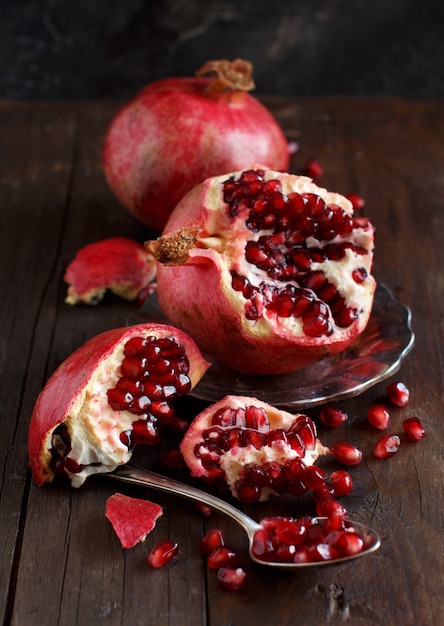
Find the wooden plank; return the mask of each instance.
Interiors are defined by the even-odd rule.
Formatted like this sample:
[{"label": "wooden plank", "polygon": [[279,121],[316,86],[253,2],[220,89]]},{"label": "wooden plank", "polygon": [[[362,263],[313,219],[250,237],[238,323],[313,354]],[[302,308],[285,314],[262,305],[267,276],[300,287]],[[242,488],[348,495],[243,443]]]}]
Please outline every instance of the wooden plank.
[{"label": "wooden plank", "polygon": [[[366,198],[365,212],[376,226],[376,277],[392,289],[397,298],[412,308],[417,343],[398,375],[411,388],[411,403],[406,410],[393,409],[391,428],[399,433],[404,416],[417,414],[427,426],[427,439],[415,445],[403,439],[400,452],[388,461],[377,461],[370,452],[378,434],[365,423],[366,407],[384,394],[385,382],[340,404],[351,416],[345,429],[337,432],[320,426],[321,438],[329,445],[344,435],[366,451],[365,462],[352,469],[356,489],[346,502],[351,515],[376,527],[383,536],[383,548],[370,559],[336,568],[324,568],[291,575],[267,570],[248,562],[243,532],[218,516],[204,518],[189,504],[151,491],[146,495],[166,508],[153,536],[132,551],[123,552],[103,514],[106,498],[122,487],[96,481],[79,491],[50,486],[39,489],[29,479],[26,444],[29,416],[41,386],[57,365],[84,340],[105,329],[123,324],[136,306],[111,297],[95,308],[65,306],[64,269],[79,247],[95,240],[120,234],[142,241],[150,234],[120,207],[107,187],[101,171],[100,150],[104,131],[119,103],[33,104],[0,102],[0,120],[4,130],[0,150],[0,219],[2,276],[0,306],[0,405],[3,433],[0,443],[2,483],[0,495],[0,608],[4,623],[19,626],[30,624],[188,624],[234,625],[339,623],[358,624],[439,624],[441,619],[443,536],[442,508],[443,458],[442,392],[443,386],[443,245],[444,151],[441,140],[444,130],[444,109],[441,103],[337,98],[304,100],[263,97],[291,139],[300,143],[300,152],[292,158],[292,171],[301,171],[306,159],[314,155],[326,167],[322,183],[341,192],[356,191]],[[240,550],[248,576],[247,588],[237,595],[222,591],[198,554],[197,543],[210,526],[222,526],[231,545]],[[180,541],[181,553],[177,562],[159,571],[151,571],[144,561],[150,542],[165,535]],[[253,516],[303,511],[303,504],[285,499],[265,505],[245,507]],[[147,456],[154,464],[158,458],[153,450]]]}]

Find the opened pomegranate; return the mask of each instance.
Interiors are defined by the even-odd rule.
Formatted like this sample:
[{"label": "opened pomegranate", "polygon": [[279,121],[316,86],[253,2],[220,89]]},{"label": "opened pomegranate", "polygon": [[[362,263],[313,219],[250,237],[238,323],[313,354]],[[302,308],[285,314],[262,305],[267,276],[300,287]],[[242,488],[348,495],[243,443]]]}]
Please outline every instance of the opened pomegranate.
[{"label": "opened pomegranate", "polygon": [[240,59],[230,62],[225,60],[208,62],[197,73],[196,77],[169,78],[157,81],[145,87],[127,104],[123,107],[112,121],[105,138],[103,149],[103,169],[109,185],[123,206],[137,218],[154,229],[162,230],[171,211],[184,194],[207,177],[246,167],[253,162],[260,162],[272,168],[286,170],[289,164],[289,151],[287,142],[281,129],[271,113],[256,99],[246,92],[254,88],[251,63]]},{"label": "opened pomegranate", "polygon": [[28,443],[30,465],[35,481],[40,485],[58,475],[68,476],[73,486],[79,487],[90,474],[101,472],[108,472],[129,461],[135,444],[158,444],[162,428],[183,429],[184,425],[174,411],[174,398],[188,392],[201,378],[209,365],[202,357],[193,340],[184,333],[172,327],[156,324],[141,324],[129,327],[114,329],[93,337],[68,357],[51,376],[38,398],[31,419]]},{"label": "opened pomegranate", "polygon": [[[317,439],[315,425],[310,418],[302,414],[293,415],[254,398],[238,396],[227,396],[216,403],[206,408],[193,420],[180,445],[183,456],[193,476],[202,477],[209,485],[222,490],[229,488],[233,496],[244,502],[264,501],[272,494],[278,495],[287,492],[300,496],[315,485],[312,467],[319,455],[328,452]],[[325,484],[326,476],[322,474],[316,485]]]},{"label": "opened pomegranate", "polygon": [[144,244],[162,264],[158,267],[158,294],[161,306],[170,321],[190,334],[201,348],[234,370],[251,374],[275,374],[291,372],[323,357],[343,351],[366,327],[372,307],[375,281],[371,275],[373,252],[373,228],[366,218],[353,218],[351,203],[341,195],[319,188],[309,178],[257,168],[208,179],[188,194],[172,213],[162,237]]},{"label": "opened pomegranate", "polygon": [[65,300],[68,304],[77,304],[81,303],[95,305],[99,303],[103,298],[107,289],[128,300],[135,300],[141,291],[156,278],[156,267],[155,260],[140,243],[124,237],[114,237],[89,244],[80,249],[67,268],[64,277],[69,286],[67,296]]}]

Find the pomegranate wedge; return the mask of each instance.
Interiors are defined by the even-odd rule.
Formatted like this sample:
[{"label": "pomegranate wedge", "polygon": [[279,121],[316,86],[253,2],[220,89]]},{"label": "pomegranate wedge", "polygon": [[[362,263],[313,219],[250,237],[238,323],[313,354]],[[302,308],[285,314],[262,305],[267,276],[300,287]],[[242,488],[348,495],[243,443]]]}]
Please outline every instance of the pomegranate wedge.
[{"label": "pomegranate wedge", "polygon": [[177,396],[185,394],[201,379],[209,365],[191,338],[181,331],[166,325],[154,324],[140,324],[133,326],[110,330],[92,338],[68,357],[51,376],[38,398],[31,419],[28,443],[30,466],[37,485],[52,481],[56,475],[69,476],[72,486],[79,487],[90,474],[113,471],[117,466],[128,462],[136,444],[155,444],[159,442],[163,428],[182,429],[187,426],[175,414],[173,402]]},{"label": "pomegranate wedge", "polygon": [[170,322],[191,335],[202,350],[207,351],[231,369],[249,374],[276,374],[294,371],[318,359],[345,350],[366,327],[372,307],[375,281],[371,274],[373,259],[373,228],[367,219],[353,217],[352,203],[341,195],[319,187],[308,178],[258,167],[208,179],[184,197],[170,216],[162,237],[145,245],[160,262],[157,281],[159,301]]}]

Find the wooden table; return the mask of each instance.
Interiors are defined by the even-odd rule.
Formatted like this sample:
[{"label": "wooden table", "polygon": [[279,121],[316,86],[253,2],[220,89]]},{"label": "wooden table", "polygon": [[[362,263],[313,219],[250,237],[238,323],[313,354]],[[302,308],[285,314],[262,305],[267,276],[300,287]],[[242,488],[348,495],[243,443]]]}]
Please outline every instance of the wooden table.
[{"label": "wooden table", "polygon": [[[27,430],[32,409],[41,387],[58,364],[83,341],[101,331],[124,324],[137,305],[111,297],[95,308],[65,305],[64,268],[81,246],[109,236],[122,235],[143,241],[151,234],[120,208],[104,181],[99,160],[104,130],[120,103],[97,102],[64,104],[0,102],[1,290],[0,408],[1,412],[0,601],[3,623],[15,626],[125,624],[187,625],[208,624],[215,626],[347,624],[436,626],[443,623],[443,496],[444,142],[444,103],[377,99],[335,99],[289,100],[270,96],[263,99],[281,121],[289,139],[300,143],[300,152],[293,158],[292,171],[300,170],[306,158],[316,156],[326,168],[322,183],[341,192],[356,191],[366,199],[365,212],[376,226],[376,278],[390,287],[397,299],[411,308],[416,344],[397,375],[410,388],[411,398],[408,408],[393,410],[390,431],[400,433],[403,417],[419,415],[427,429],[427,437],[417,444],[403,442],[395,457],[380,462],[370,453],[379,434],[366,423],[366,407],[385,394],[385,382],[339,404],[351,417],[342,434],[365,450],[365,461],[351,470],[356,488],[346,501],[351,515],[374,526],[382,535],[382,548],[371,557],[337,567],[313,569],[291,574],[268,570],[248,562],[243,532],[216,514],[206,517],[185,501],[148,490],[136,490],[104,480],[91,482],[80,491],[53,485],[37,488],[30,477],[27,455]],[[162,505],[165,511],[146,543],[124,552],[104,515],[105,500],[116,491],[147,497]],[[207,528],[221,526],[230,544],[241,552],[248,577],[246,587],[239,594],[222,591],[198,554],[198,544]],[[181,552],[177,561],[157,571],[149,568],[145,560],[149,546],[163,536],[179,541]],[[286,502],[243,507],[259,517],[272,512],[291,513]],[[320,427],[320,435],[328,445],[339,438],[337,432]]]}]

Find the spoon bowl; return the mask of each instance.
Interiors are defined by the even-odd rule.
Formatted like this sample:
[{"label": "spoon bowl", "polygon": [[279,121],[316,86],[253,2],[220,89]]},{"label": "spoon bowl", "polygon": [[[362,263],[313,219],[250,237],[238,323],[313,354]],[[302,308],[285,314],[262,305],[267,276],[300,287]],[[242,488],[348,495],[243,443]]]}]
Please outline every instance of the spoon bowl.
[{"label": "spoon bowl", "polygon": [[[252,550],[253,541],[255,533],[262,528],[260,524],[232,505],[219,498],[191,486],[153,472],[149,470],[129,465],[122,465],[112,472],[99,475],[118,481],[149,487],[162,491],[171,493],[205,505],[229,517],[242,527],[249,539],[249,554],[252,560],[261,565],[289,570],[317,566],[340,564],[375,552],[380,546],[381,541],[377,532],[365,525],[352,520],[346,520],[345,526],[355,528],[363,540],[365,548],[361,551],[351,555],[334,559],[320,561],[300,562],[276,562],[260,559]],[[312,519],[319,521],[326,518],[317,517]]]}]

